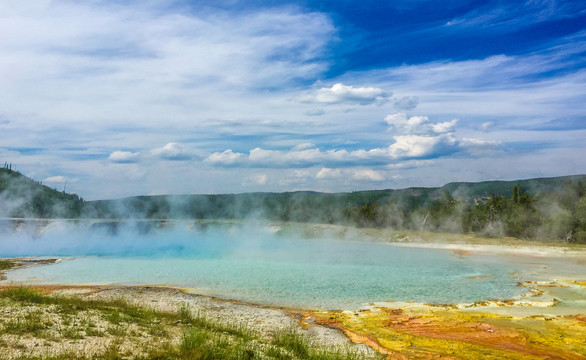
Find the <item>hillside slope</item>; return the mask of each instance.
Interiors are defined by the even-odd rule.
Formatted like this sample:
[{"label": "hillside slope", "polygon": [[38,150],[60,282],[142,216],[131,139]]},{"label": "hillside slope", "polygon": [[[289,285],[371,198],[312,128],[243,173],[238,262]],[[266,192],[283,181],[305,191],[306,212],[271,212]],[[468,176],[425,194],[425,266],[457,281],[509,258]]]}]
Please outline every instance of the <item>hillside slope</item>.
[{"label": "hillside slope", "polygon": [[25,218],[76,218],[81,215],[84,203],[83,199],[76,195],[64,193],[48,187],[25,176],[19,172],[6,168],[0,168],[0,217]]}]

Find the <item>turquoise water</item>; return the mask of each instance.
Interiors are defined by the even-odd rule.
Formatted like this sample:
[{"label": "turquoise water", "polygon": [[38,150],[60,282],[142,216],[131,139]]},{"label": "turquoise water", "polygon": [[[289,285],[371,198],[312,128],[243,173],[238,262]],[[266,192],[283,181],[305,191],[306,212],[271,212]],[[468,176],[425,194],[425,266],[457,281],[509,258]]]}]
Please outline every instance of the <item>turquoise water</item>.
[{"label": "turquoise water", "polygon": [[[356,308],[366,303],[378,301],[408,301],[434,303],[449,303],[511,298],[521,293],[523,288],[518,287],[511,273],[527,271],[523,264],[515,264],[493,256],[475,256],[459,257],[448,251],[396,247],[389,244],[324,238],[308,239],[298,236],[281,236],[268,228],[239,228],[205,230],[179,229],[160,231],[139,235],[131,231],[114,235],[82,231],[59,231],[34,239],[15,239],[12,244],[6,240],[0,256],[40,255],[49,256],[74,256],[73,260],[65,260],[57,264],[16,270],[8,273],[8,280],[16,282],[54,284],[95,284],[164,285],[192,288],[197,292],[227,298],[264,304],[335,309]],[[468,277],[481,275],[491,278],[473,279]],[[21,246],[16,250],[17,241]]]}]

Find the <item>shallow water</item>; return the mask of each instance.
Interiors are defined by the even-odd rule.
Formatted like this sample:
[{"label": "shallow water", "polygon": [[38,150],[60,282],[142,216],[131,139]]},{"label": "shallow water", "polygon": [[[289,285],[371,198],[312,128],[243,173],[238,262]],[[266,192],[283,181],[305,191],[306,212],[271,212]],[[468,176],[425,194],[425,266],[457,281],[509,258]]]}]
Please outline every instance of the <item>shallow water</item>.
[{"label": "shallow water", "polygon": [[47,256],[74,256],[74,260],[65,260],[57,264],[16,270],[8,273],[8,281],[50,284],[92,284],[167,285],[194,289],[199,293],[264,304],[334,309],[356,308],[366,303],[378,301],[408,301],[434,303],[472,302],[493,299],[508,299],[518,295],[525,290],[516,286],[518,274],[524,274],[523,280],[531,280],[534,265],[514,262],[509,258],[494,256],[458,256],[448,251],[395,247],[389,244],[324,238],[308,239],[298,236],[281,236],[269,227],[237,227],[202,230],[175,229],[139,235],[131,231],[110,235],[103,233],[66,229],[50,232],[39,238],[4,240],[0,256],[42,255]]}]

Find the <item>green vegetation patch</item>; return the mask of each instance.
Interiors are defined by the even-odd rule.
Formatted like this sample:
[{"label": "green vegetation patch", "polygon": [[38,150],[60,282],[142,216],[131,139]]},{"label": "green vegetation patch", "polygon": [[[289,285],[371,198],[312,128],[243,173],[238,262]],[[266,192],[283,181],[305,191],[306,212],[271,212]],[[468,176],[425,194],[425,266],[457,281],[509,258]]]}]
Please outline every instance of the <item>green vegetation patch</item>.
[{"label": "green vegetation patch", "polygon": [[[193,314],[186,304],[171,313],[161,312],[132,305],[122,300],[104,301],[58,296],[44,295],[24,286],[5,290],[0,292],[0,313],[8,314],[0,319],[0,354],[9,359],[117,359],[123,358],[132,359],[311,359],[333,360],[352,359],[369,359],[374,358],[358,352],[354,349],[317,346],[312,344],[303,334],[291,329],[275,334],[269,341],[248,328],[211,321],[203,316]],[[97,341],[100,345],[88,352],[88,345]],[[62,349],[56,353],[55,348]]]},{"label": "green vegetation patch", "polygon": [[8,270],[14,267],[14,265],[11,261],[5,260],[0,260],[0,271],[4,270]]}]

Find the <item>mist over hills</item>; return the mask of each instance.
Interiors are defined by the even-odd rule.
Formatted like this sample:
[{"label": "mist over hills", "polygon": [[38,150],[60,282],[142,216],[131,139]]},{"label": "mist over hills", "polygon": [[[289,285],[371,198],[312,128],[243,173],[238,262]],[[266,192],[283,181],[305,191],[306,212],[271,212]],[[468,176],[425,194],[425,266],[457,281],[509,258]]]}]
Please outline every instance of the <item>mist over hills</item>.
[{"label": "mist over hills", "polygon": [[139,196],[110,200],[85,201],[77,195],[55,190],[8,168],[1,168],[0,173],[0,217],[7,218],[138,219],[253,219],[354,225],[359,226],[451,232],[473,232],[486,236],[515,236],[520,238],[586,243],[586,175],[579,175],[509,181],[457,182],[434,188],[415,187],[403,189],[359,191],[348,193],[325,193],[306,191],[275,193],[250,193],[236,194]]},{"label": "mist over hills", "polygon": [[84,206],[86,202],[76,194],[70,194],[58,191],[29,178],[17,171],[11,170],[6,164],[5,167],[0,169],[0,217],[21,218],[76,218],[81,216]]}]

